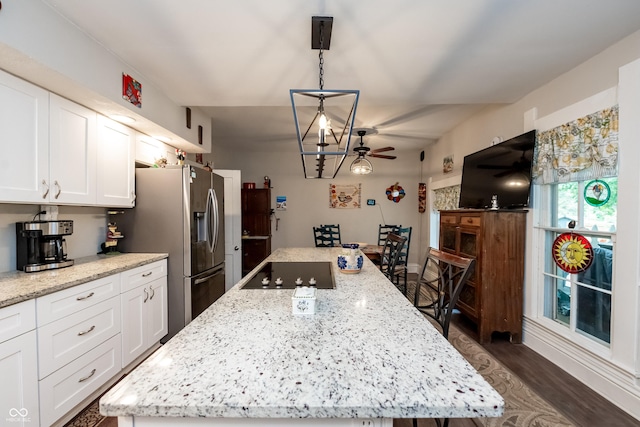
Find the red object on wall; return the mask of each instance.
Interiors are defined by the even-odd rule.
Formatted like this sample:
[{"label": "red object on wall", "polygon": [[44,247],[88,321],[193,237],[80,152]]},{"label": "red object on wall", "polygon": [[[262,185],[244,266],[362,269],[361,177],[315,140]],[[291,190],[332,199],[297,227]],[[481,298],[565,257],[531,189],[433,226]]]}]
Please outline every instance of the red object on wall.
[{"label": "red object on wall", "polygon": [[142,88],[140,83],[127,74],[123,73],[122,76],[122,93],[123,99],[128,101],[139,108],[142,106],[141,99],[141,94]]}]

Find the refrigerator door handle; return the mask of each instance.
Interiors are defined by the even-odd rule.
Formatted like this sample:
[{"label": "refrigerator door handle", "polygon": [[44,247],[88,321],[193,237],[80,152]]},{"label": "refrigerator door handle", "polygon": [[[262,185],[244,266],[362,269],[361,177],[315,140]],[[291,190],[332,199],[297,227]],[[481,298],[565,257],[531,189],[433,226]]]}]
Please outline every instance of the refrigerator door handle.
[{"label": "refrigerator door handle", "polygon": [[220,218],[219,205],[216,192],[211,188],[210,191],[212,196],[213,226],[213,242],[211,250],[213,253],[217,249],[219,241],[219,232]]},{"label": "refrigerator door handle", "polygon": [[207,281],[213,277],[222,273],[223,273],[224,270],[222,269],[218,269],[213,273],[204,277],[200,278],[194,280],[193,284],[196,285],[203,283]]},{"label": "refrigerator door handle", "polygon": [[213,252],[214,248],[214,234],[213,221],[212,215],[214,214],[213,209],[213,197],[214,195],[212,189],[208,189],[207,198],[205,214],[206,232],[207,247],[209,252]]}]

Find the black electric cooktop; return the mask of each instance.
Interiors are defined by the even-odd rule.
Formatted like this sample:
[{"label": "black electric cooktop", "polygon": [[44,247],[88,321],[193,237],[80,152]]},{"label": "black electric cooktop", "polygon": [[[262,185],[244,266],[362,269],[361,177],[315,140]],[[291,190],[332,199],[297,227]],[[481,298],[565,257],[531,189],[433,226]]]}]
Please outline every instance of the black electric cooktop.
[{"label": "black electric cooktop", "polygon": [[242,289],[293,289],[297,286],[314,286],[319,289],[335,289],[332,271],[332,262],[268,262],[242,286]]}]

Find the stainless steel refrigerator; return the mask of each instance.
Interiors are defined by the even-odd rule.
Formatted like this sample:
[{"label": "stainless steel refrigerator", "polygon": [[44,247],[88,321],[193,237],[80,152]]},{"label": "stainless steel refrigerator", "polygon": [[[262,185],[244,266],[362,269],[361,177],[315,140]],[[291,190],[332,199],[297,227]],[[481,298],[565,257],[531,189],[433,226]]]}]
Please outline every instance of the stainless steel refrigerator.
[{"label": "stainless steel refrigerator", "polygon": [[119,249],[124,252],[168,252],[168,335],[163,341],[168,340],[219,298],[225,292],[224,267],[224,178],[202,169],[185,166],[170,168],[136,168],[136,195],[135,208],[129,209],[115,219],[124,237],[119,243]]}]

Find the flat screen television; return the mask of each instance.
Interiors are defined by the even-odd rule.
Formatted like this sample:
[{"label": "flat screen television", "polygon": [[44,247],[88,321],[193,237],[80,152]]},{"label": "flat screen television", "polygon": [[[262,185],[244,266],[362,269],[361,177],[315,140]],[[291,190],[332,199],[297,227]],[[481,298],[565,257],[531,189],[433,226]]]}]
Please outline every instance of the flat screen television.
[{"label": "flat screen television", "polygon": [[459,207],[482,209],[492,207],[492,197],[496,195],[498,208],[502,209],[521,208],[528,207],[531,187],[531,170],[537,131],[533,130],[464,157]]}]

